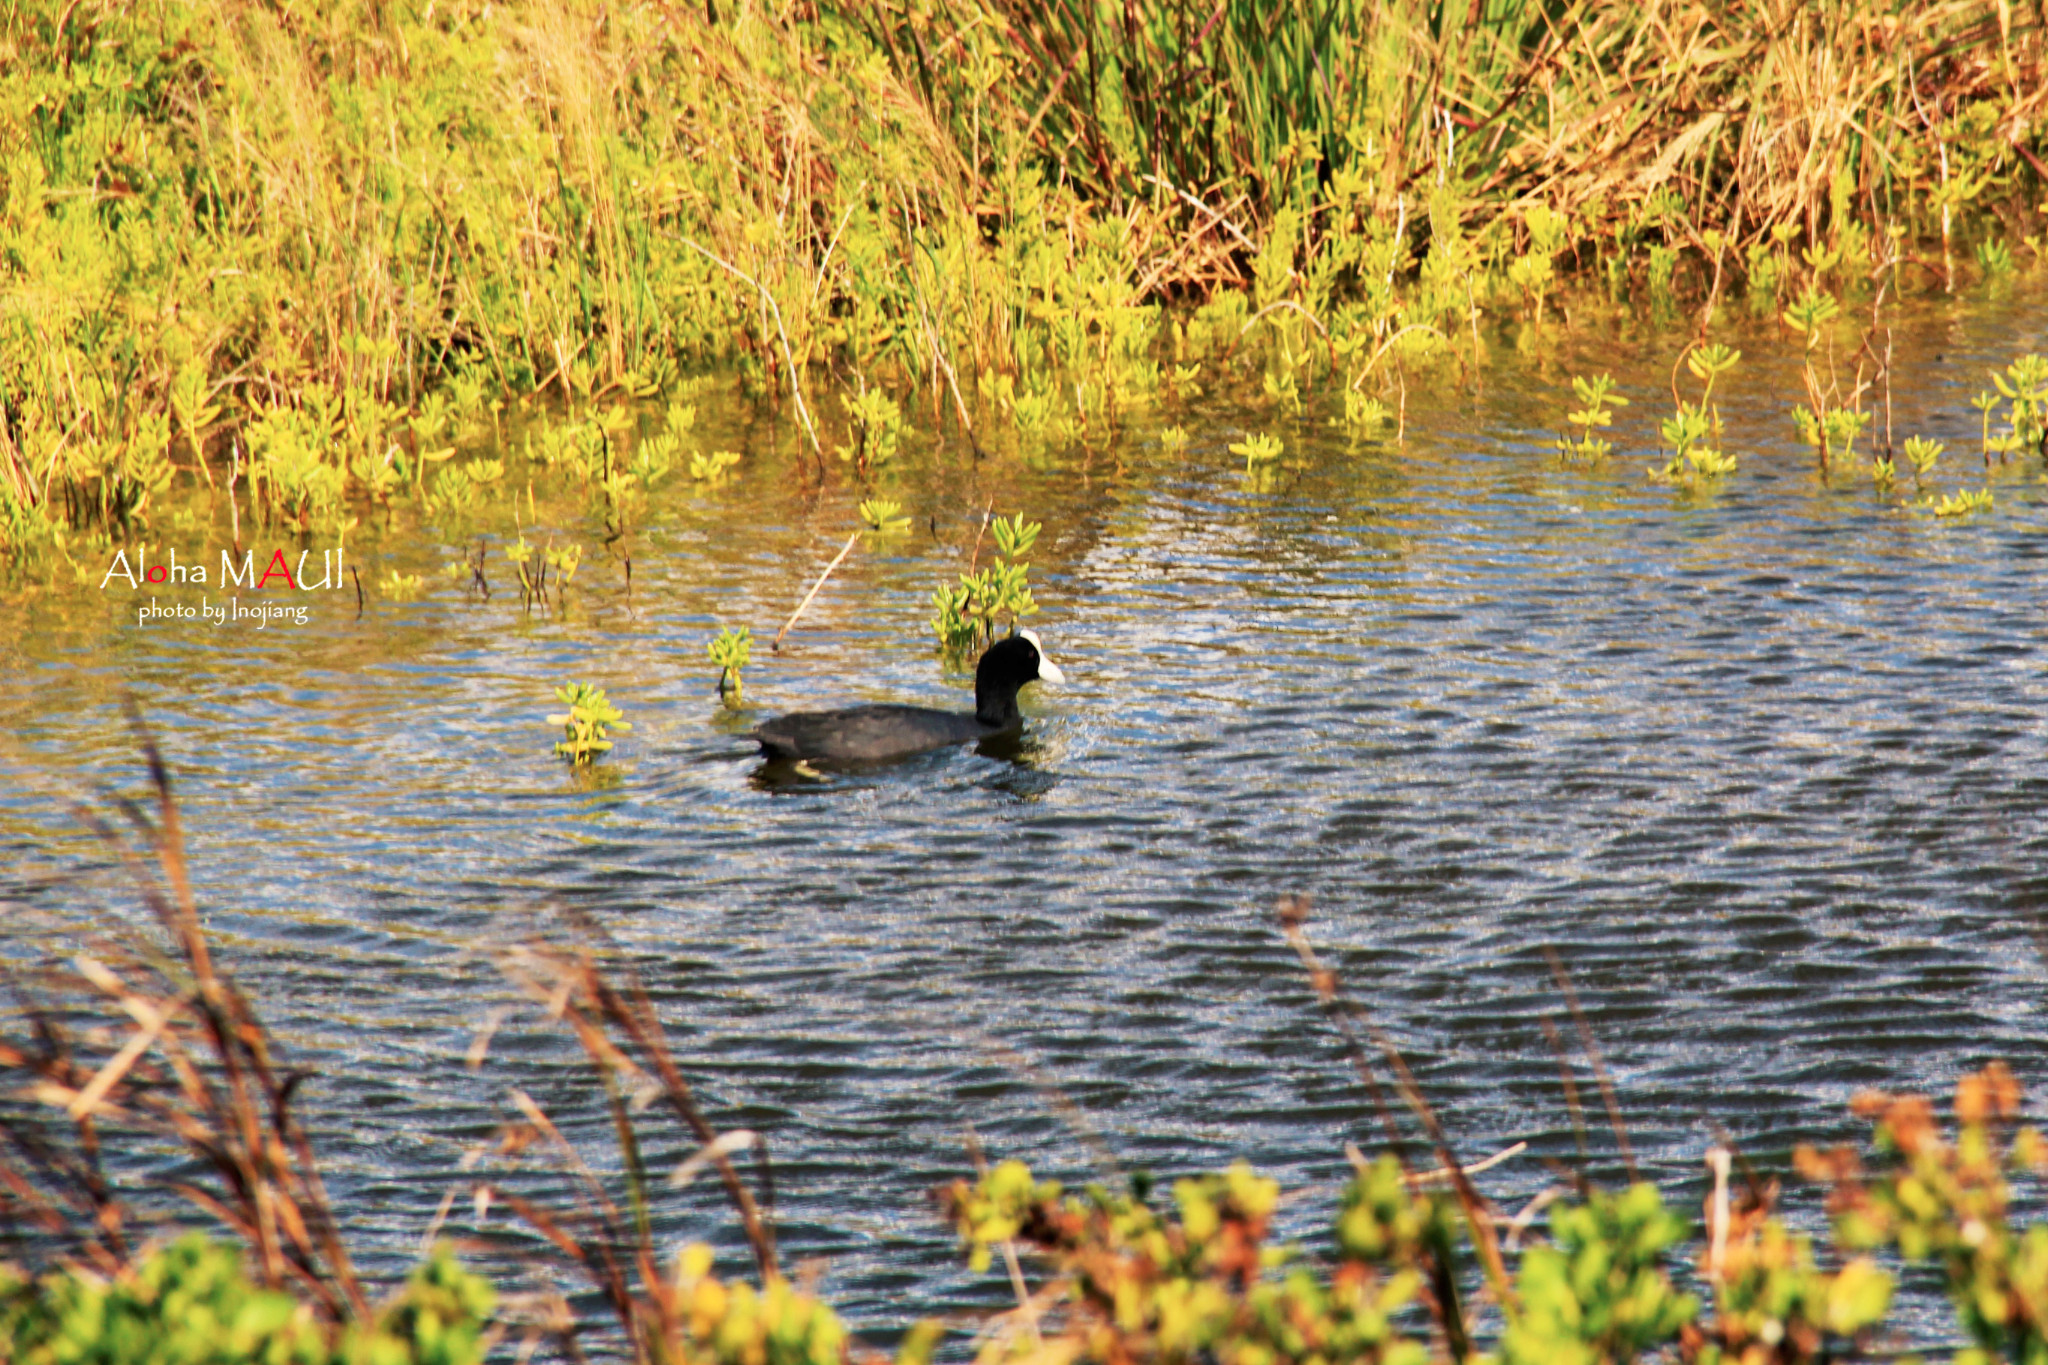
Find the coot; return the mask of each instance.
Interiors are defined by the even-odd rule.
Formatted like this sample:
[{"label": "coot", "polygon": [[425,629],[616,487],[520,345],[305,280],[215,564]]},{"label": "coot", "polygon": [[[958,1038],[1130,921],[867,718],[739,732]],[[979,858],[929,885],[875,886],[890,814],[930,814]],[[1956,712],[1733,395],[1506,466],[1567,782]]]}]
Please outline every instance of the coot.
[{"label": "coot", "polygon": [[1021,686],[1034,681],[1064,683],[1062,672],[1043,654],[1037,635],[1021,631],[988,647],[976,670],[976,710],[971,714],[904,705],[870,705],[826,712],[796,712],[773,719],[751,732],[765,754],[774,759],[859,763],[883,762],[938,748],[996,736],[1017,730],[1022,722],[1016,698]]}]

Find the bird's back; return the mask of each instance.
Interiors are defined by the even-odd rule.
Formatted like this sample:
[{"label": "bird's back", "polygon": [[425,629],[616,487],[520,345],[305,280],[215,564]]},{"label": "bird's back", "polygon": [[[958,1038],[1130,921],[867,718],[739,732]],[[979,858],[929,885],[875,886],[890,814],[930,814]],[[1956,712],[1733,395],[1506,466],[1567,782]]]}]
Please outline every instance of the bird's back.
[{"label": "bird's back", "polygon": [[883,704],[825,712],[797,712],[779,716],[751,732],[766,754],[779,759],[854,762],[879,762],[981,738],[994,732],[971,715],[914,706]]}]

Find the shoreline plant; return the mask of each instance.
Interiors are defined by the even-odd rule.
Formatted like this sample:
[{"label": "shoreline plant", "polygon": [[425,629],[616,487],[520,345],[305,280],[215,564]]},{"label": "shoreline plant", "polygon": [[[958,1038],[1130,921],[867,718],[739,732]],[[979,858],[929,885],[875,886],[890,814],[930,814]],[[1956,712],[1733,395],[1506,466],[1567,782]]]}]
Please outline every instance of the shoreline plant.
[{"label": "shoreline plant", "polygon": [[[597,22],[577,0],[345,2],[303,12],[242,0],[24,0],[0,13],[0,549],[16,575],[146,532],[180,490],[231,499],[253,525],[330,534],[371,508],[455,520],[508,493],[483,460],[447,466],[452,451],[502,436],[506,404],[551,404],[598,428],[580,461],[615,535],[670,468],[713,483],[719,456],[643,442],[638,463],[614,450],[636,404],[681,403],[712,375],[784,417],[825,478],[827,437],[857,478],[895,457],[908,413],[958,424],[975,449],[1103,440],[1223,375],[1258,376],[1276,412],[1341,388],[1354,431],[1376,425],[1408,377],[1460,354],[1483,318],[1570,314],[1572,289],[1658,307],[1744,295],[1763,312],[1825,297],[1840,309],[1979,279],[2002,282],[2040,255],[2048,34],[2037,11],[1986,0],[1942,0],[1872,15],[1845,3],[1641,6],[1498,0],[1459,22],[1436,0],[1326,0],[1290,7],[1171,0],[1131,11],[1093,1],[625,7]],[[1855,403],[1817,394],[1816,424]]]}]

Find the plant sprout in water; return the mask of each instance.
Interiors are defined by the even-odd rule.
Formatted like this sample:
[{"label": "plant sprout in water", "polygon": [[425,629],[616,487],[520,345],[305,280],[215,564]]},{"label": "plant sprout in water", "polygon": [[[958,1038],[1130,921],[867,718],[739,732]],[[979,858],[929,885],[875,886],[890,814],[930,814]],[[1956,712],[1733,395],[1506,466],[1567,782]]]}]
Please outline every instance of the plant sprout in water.
[{"label": "plant sprout in water", "polygon": [[1989,466],[1994,448],[1993,440],[1990,434],[1990,423],[1992,414],[1998,406],[1999,399],[1997,394],[1988,390],[1979,392],[1971,398],[1971,403],[1981,414],[1981,450],[1985,465]]},{"label": "plant sprout in water", "polygon": [[581,546],[572,544],[559,550],[550,547],[544,553],[543,558],[546,565],[554,570],[559,584],[565,585],[572,581],[580,562]]},{"label": "plant sprout in water", "polygon": [[555,689],[558,699],[570,709],[565,713],[548,716],[548,722],[564,726],[564,739],[554,744],[554,753],[579,766],[591,764],[613,747],[611,732],[625,733],[633,727],[623,719],[623,714],[608,700],[603,690],[584,683],[569,683]]},{"label": "plant sprout in water", "polygon": [[1991,510],[1994,505],[1994,495],[1989,487],[1974,492],[1959,490],[1955,495],[1924,499],[1921,506],[1939,518],[1955,518]]},{"label": "plant sprout in water", "polygon": [[837,452],[841,461],[854,461],[861,471],[886,463],[896,454],[904,422],[900,407],[881,387],[865,388],[858,396],[841,395],[841,405],[853,429],[853,444],[839,447]]},{"label": "plant sprout in water", "polygon": [[1248,475],[1254,472],[1255,466],[1277,460],[1285,449],[1279,437],[1269,434],[1248,434],[1244,441],[1231,444],[1228,448],[1230,453],[1243,456],[1247,462],[1245,471]]},{"label": "plant sprout in water", "polygon": [[857,513],[869,533],[880,539],[904,533],[910,527],[910,518],[902,513],[901,505],[894,500],[878,498],[864,500],[858,504]]},{"label": "plant sprout in water", "polygon": [[740,706],[743,696],[741,670],[749,663],[751,646],[750,627],[742,626],[736,631],[729,627],[722,627],[718,635],[708,643],[708,655],[720,671],[718,689],[721,697],[728,706]]},{"label": "plant sprout in water", "polygon": [[1904,453],[1912,469],[1916,485],[1922,483],[1926,477],[1932,473],[1939,457],[1946,448],[1943,443],[1920,437],[1910,437],[1904,444]]},{"label": "plant sprout in water", "polygon": [[1340,424],[1354,440],[1362,438],[1384,424],[1391,415],[1384,402],[1353,388],[1347,388],[1344,393],[1344,412],[1342,418],[1332,422],[1332,426]]},{"label": "plant sprout in water", "polygon": [[693,455],[690,464],[690,475],[693,481],[701,483],[714,483],[723,481],[729,471],[739,464],[741,457],[738,453],[729,451],[716,451],[711,453]]},{"label": "plant sprout in water", "polygon": [[2009,431],[1995,442],[1987,440],[1987,449],[1996,449],[2003,457],[2017,451],[2030,451],[2048,455],[2048,358],[2030,353],[2009,365],[2004,375],[1993,373],[1993,383],[1999,394],[2010,401]]},{"label": "plant sprout in water", "polygon": [[993,640],[998,619],[1005,617],[1014,631],[1023,618],[1039,611],[1028,584],[1029,564],[1020,558],[1030,551],[1042,529],[1041,523],[1027,522],[1020,512],[1010,519],[997,518],[990,523],[999,552],[989,567],[973,573],[963,572],[957,585],[935,589],[932,600],[935,610],[930,622],[944,652],[962,655],[979,643]]},{"label": "plant sprout in water", "polygon": [[1697,491],[1711,481],[1735,472],[1737,459],[1717,447],[1722,428],[1717,407],[1710,402],[1715,380],[1739,362],[1740,352],[1721,344],[1697,347],[1687,358],[1687,369],[1704,384],[1700,401],[1693,405],[1680,400],[1673,416],[1660,424],[1660,432],[1673,449],[1673,457],[1662,469],[1651,469],[1651,477],[1686,484]]},{"label": "plant sprout in water", "polygon": [[1614,415],[1612,409],[1628,405],[1629,400],[1613,392],[1614,382],[1610,374],[1605,373],[1590,379],[1575,374],[1571,379],[1571,386],[1582,408],[1566,413],[1567,421],[1581,429],[1578,437],[1560,436],[1554,444],[1561,459],[1594,462],[1604,459],[1612,452],[1611,443],[1594,434],[1595,429],[1610,426]]}]

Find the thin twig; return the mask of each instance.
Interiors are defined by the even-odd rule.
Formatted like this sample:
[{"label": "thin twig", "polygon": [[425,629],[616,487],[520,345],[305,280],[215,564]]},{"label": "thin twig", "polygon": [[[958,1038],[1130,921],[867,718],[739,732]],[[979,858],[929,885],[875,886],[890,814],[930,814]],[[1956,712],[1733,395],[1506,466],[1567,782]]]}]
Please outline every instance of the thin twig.
[{"label": "thin twig", "polygon": [[822,473],[824,468],[822,447],[801,391],[797,370],[778,303],[771,292],[755,278],[686,236],[680,236],[679,240],[715,264],[756,289],[767,307],[774,314],[778,336],[785,360],[794,402]]},{"label": "thin twig", "polygon": [[1565,998],[1580,1035],[1582,1045],[1595,1074],[1629,1179],[1633,1183],[1639,1180],[1638,1170],[1610,1076],[1571,981],[1555,948],[1545,944],[1544,951],[1555,980]]},{"label": "thin twig", "polygon": [[813,585],[771,642],[771,651],[778,651],[783,640],[830,576],[856,544],[861,533],[856,530]]},{"label": "thin twig", "polygon": [[1564,1048],[1562,1039],[1552,1019],[1546,1015],[1541,1017],[1540,1024],[1558,1062],[1560,1076],[1567,1108],[1572,1124],[1577,1152],[1582,1167],[1589,1161],[1590,1155],[1583,1109],[1576,1081],[1572,1074],[1570,1060]]}]

